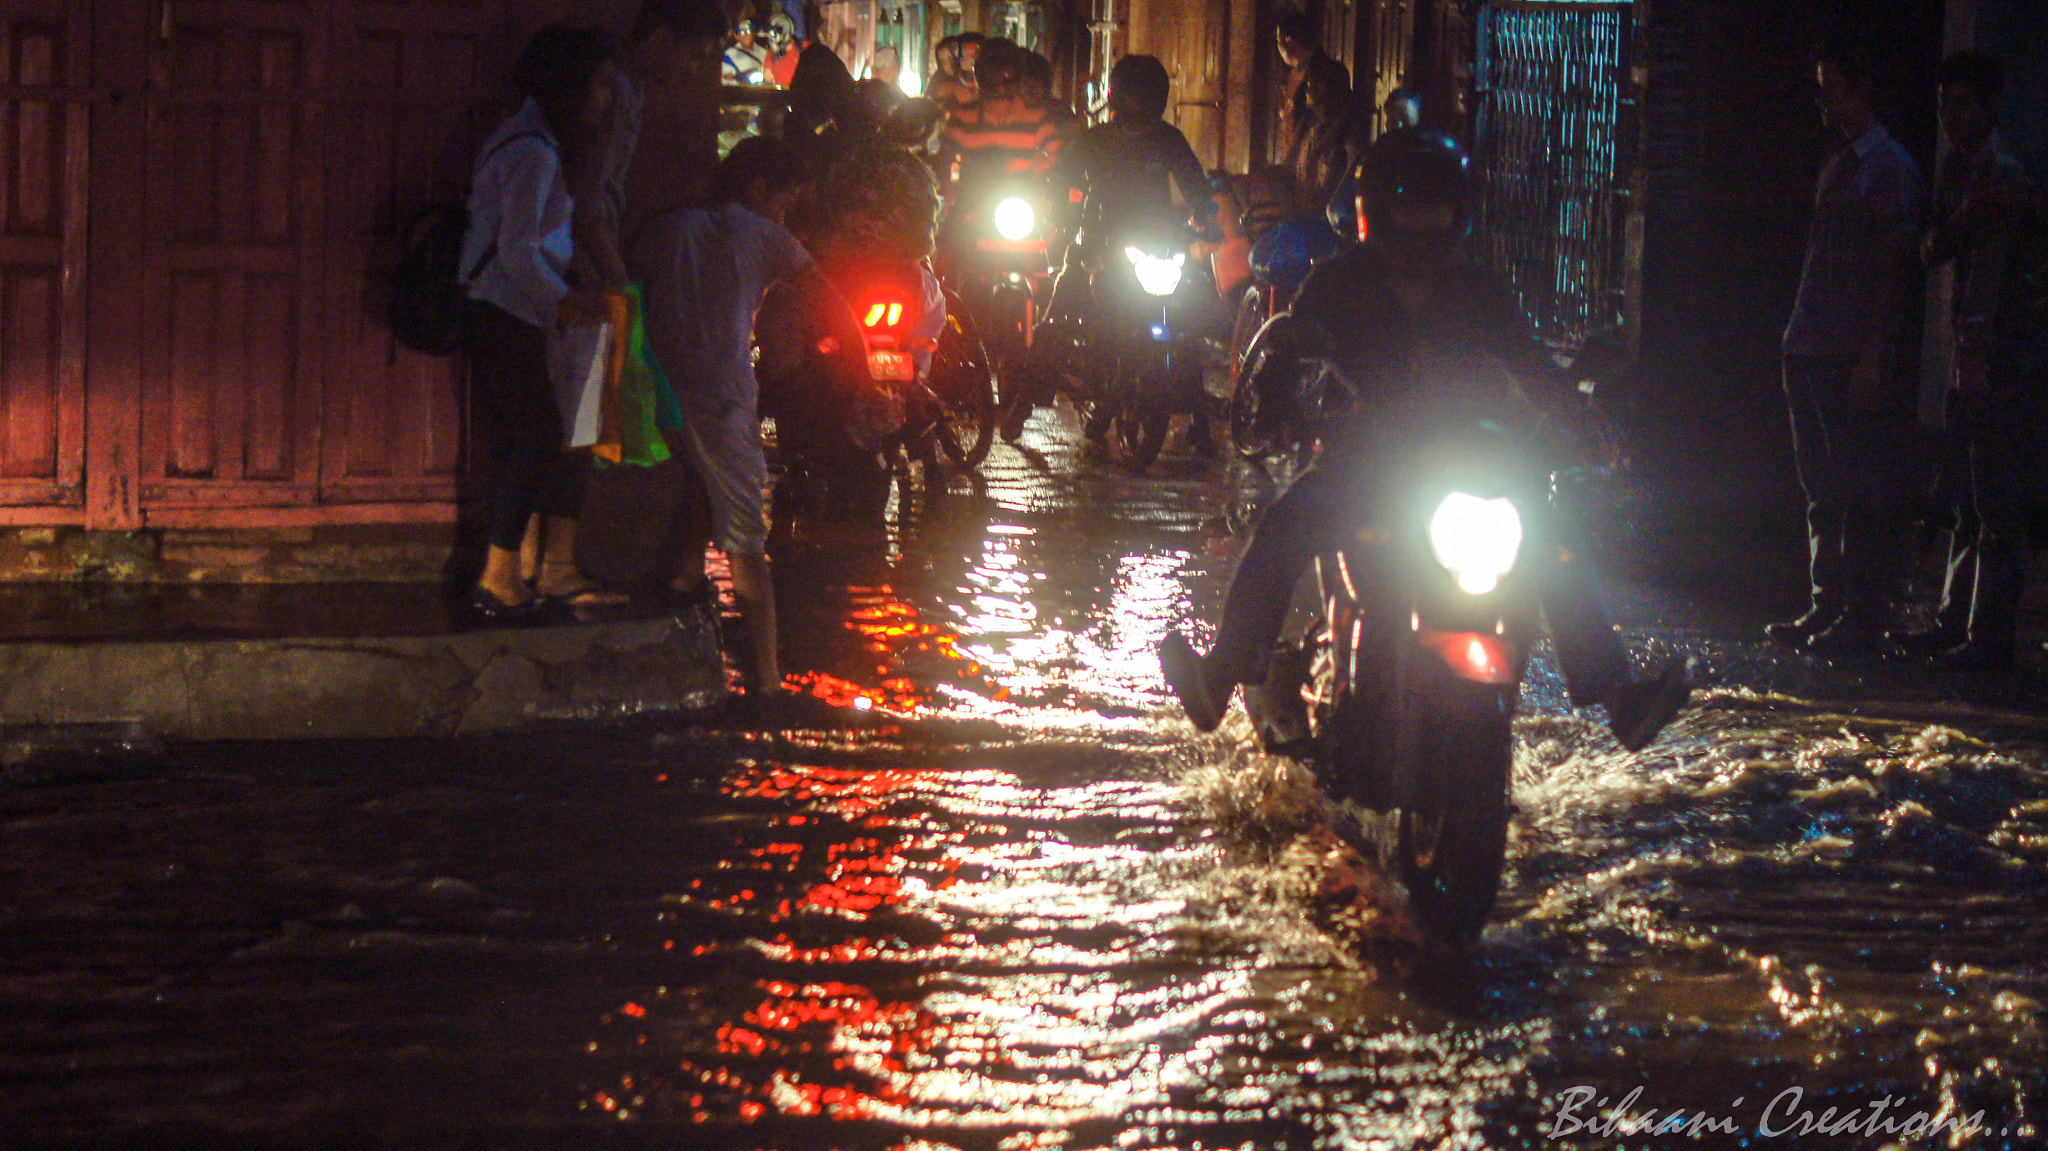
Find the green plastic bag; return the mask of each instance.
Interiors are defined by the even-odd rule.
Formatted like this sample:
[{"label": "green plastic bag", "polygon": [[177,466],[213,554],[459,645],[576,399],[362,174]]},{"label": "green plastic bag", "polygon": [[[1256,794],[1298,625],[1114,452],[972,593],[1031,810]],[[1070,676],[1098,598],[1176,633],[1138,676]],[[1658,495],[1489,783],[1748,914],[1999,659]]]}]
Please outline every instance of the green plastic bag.
[{"label": "green plastic bag", "polygon": [[630,302],[628,335],[619,386],[620,465],[651,466],[667,461],[672,455],[662,432],[682,428],[681,406],[645,338],[643,293],[639,284],[630,284],[625,290]]}]

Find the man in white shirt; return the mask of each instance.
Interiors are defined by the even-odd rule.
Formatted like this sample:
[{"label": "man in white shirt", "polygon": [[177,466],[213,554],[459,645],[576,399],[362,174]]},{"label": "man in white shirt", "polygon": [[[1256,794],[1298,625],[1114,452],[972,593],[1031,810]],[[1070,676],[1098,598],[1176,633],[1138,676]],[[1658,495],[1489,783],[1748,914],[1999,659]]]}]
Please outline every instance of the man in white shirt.
[{"label": "man in white shirt", "polygon": [[767,82],[768,51],[757,41],[752,21],[743,19],[737,26],[735,43],[727,49],[723,57],[722,78],[727,84],[761,84]]},{"label": "man in white shirt", "polygon": [[[684,407],[683,452],[704,483],[712,511],[712,541],[729,557],[735,601],[753,649],[747,670],[747,690],[771,697],[780,687],[776,616],[766,542],[765,490],[768,476],[758,416],[758,392],[751,355],[755,313],[770,286],[785,282],[831,323],[834,338],[847,353],[864,352],[865,343],[853,313],[782,221],[803,190],[805,164],[793,146],[773,137],[750,137],[733,148],[714,174],[712,207],[673,210],[648,221],[627,256],[630,269],[645,288],[645,319],[650,348]],[[702,563],[703,540],[690,539],[672,587],[683,602],[710,594]]]}]

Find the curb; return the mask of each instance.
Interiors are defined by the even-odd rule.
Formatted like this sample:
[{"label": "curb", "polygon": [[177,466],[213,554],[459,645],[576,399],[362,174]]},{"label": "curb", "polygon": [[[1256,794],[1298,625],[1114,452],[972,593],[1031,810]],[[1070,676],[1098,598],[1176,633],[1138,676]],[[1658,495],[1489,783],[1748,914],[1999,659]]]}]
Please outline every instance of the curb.
[{"label": "curb", "polygon": [[706,710],[725,697],[722,662],[709,625],[663,616],[659,618],[532,628],[498,629],[414,637],[0,644],[0,728],[119,724],[169,739],[379,738],[496,733],[567,721],[591,721]]}]

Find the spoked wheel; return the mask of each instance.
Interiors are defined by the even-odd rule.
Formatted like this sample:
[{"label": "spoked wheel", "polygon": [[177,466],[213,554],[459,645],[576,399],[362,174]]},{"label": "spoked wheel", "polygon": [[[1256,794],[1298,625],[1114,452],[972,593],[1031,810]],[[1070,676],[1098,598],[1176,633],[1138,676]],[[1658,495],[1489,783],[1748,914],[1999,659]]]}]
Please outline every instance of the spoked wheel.
[{"label": "spoked wheel", "polygon": [[1001,414],[998,410],[996,380],[990,356],[963,313],[951,312],[933,353],[928,385],[939,406],[931,414],[931,435],[939,451],[956,467],[964,470],[976,467],[989,453]]},{"label": "spoked wheel", "polygon": [[1404,803],[1398,819],[1397,862],[1418,918],[1439,938],[1458,947],[1470,943],[1482,930],[1496,903],[1506,847],[1511,750],[1508,720],[1491,697],[1448,709],[1426,720],[1422,776]]}]

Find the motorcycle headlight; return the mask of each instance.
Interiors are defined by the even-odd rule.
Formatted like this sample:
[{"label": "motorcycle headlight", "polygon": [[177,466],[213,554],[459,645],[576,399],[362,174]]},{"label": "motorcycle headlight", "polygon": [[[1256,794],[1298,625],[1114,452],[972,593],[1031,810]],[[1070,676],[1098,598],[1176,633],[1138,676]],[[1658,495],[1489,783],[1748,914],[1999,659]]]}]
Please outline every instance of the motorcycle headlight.
[{"label": "motorcycle headlight", "polygon": [[1128,246],[1124,253],[1132,266],[1142,290],[1155,297],[1171,296],[1178,289],[1186,258],[1185,253],[1177,252],[1170,258],[1153,256],[1136,246]]},{"label": "motorcycle headlight", "polygon": [[1485,499],[1463,492],[1452,492],[1444,497],[1429,521],[1428,535],[1435,558],[1456,580],[1460,588],[1471,595],[1491,593],[1515,564],[1524,535],[1520,514],[1509,499]]},{"label": "motorcycle headlight", "polygon": [[1029,202],[1019,197],[1008,197],[998,202],[993,213],[993,225],[998,233],[1007,240],[1020,241],[1032,235],[1036,228],[1035,212]]}]

